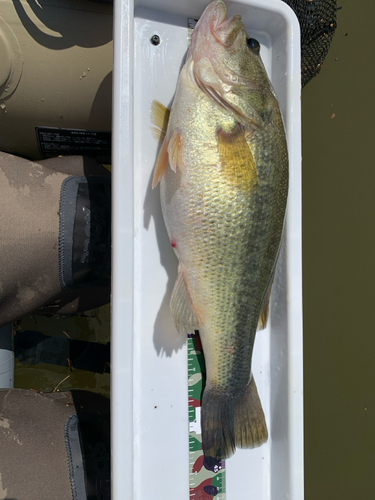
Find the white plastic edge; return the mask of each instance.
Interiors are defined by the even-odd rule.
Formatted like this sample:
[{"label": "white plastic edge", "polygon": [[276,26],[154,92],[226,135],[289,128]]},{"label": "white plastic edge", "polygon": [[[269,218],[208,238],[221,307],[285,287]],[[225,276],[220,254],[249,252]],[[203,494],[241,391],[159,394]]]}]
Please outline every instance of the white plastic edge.
[{"label": "white plastic edge", "polygon": [[[112,277],[112,299],[111,330],[117,334],[112,336],[111,351],[111,449],[112,499],[131,500],[133,496],[133,354],[133,259],[133,233],[134,229],[133,212],[133,136],[132,132],[133,112],[133,57],[134,53],[133,42],[133,20],[134,5],[132,0],[123,1],[117,0],[114,6],[114,62],[115,74],[113,92],[112,162],[113,166],[112,181],[112,227],[117,229],[112,232],[112,259],[114,271]],[[123,123],[129,123],[129,134],[120,134],[120,128]],[[119,142],[119,136],[123,137],[123,142]],[[124,51],[124,46],[129,48]]]},{"label": "white plastic edge", "polygon": [[[303,405],[303,338],[302,273],[302,180],[301,119],[300,28],[298,20],[292,9],[282,2],[273,2],[279,4],[280,11],[284,11],[290,22],[291,32],[287,39],[289,59],[288,64],[288,71],[292,73],[291,83],[288,87],[287,106],[292,108],[291,119],[287,126],[288,144],[293,146],[290,156],[290,162],[294,167],[290,170],[288,207],[294,207],[287,210],[286,226],[288,245],[287,258],[288,282],[288,332],[289,358],[288,367],[289,393],[289,424],[290,476],[289,480],[290,488],[289,497],[293,500],[302,500],[304,496],[304,447],[303,442],[304,428]],[[294,50],[291,49],[292,41],[294,45]],[[298,57],[293,56],[298,53]]]}]

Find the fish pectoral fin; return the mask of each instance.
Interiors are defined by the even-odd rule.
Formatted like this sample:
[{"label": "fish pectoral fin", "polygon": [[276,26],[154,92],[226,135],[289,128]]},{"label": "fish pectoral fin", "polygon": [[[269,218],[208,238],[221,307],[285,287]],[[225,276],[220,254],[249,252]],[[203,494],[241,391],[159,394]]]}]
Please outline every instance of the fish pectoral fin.
[{"label": "fish pectoral fin", "polygon": [[194,306],[192,299],[187,286],[183,271],[180,264],[178,275],[171,298],[170,307],[172,316],[176,327],[179,333],[194,333],[195,330],[199,330],[202,322],[201,322],[199,313]]},{"label": "fish pectoral fin", "polygon": [[168,150],[169,162],[171,169],[176,173],[177,165],[182,173],[185,170],[182,158],[182,149],[183,147],[181,134],[178,133],[177,130],[174,130],[168,144]]},{"label": "fish pectoral fin", "polygon": [[218,148],[222,175],[227,182],[240,188],[246,190],[251,190],[258,182],[258,174],[254,156],[246,139],[244,129],[242,125],[238,123],[231,131],[227,132],[221,129],[217,129]]},{"label": "fish pectoral fin", "polygon": [[157,140],[164,140],[165,135],[167,130],[168,122],[169,122],[170,110],[157,100],[153,100],[151,104],[151,122],[153,125],[151,129],[154,136]]}]

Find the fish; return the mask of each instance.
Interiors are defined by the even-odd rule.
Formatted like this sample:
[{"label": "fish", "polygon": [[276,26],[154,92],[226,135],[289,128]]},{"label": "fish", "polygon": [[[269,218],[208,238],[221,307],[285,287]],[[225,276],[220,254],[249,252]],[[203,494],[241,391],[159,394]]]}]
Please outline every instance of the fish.
[{"label": "fish", "polygon": [[178,333],[187,334],[199,330],[206,366],[206,383],[202,398],[201,423],[204,456],[222,460],[228,458],[239,448],[255,448],[268,440],[267,424],[251,369],[253,348],[257,330],[266,327],[270,294],[283,231],[288,191],[288,154],[284,123],[276,95],[261,59],[259,42],[248,35],[240,14],[227,18],[226,6],[222,0],[214,0],[207,7],[194,29],[185,62],[180,73],[170,113],[164,106],[154,101],[152,107],[153,122],[163,140],[155,165],[152,187],[160,186],[161,207],[169,239],[179,262],[177,279],[170,299],[170,309]]}]

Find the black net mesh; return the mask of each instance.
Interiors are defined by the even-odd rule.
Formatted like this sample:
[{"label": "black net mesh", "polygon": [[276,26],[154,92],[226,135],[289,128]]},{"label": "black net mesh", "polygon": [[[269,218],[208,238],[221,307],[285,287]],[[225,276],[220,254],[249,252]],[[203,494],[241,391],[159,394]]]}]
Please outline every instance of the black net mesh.
[{"label": "black net mesh", "polygon": [[286,3],[293,9],[299,20],[301,31],[301,65],[302,87],[320,71],[321,67],[330,47],[336,27],[337,0],[282,0]]}]

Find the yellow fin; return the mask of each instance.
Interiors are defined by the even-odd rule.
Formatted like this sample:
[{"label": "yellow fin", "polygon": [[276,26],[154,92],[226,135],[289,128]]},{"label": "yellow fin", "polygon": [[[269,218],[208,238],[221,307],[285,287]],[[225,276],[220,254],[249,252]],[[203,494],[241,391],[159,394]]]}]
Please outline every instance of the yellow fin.
[{"label": "yellow fin", "polygon": [[156,187],[165,173],[168,167],[169,162],[168,157],[168,144],[166,138],[164,140],[157,159],[154,170],[154,175],[152,185],[152,190]]},{"label": "yellow fin", "polygon": [[258,322],[257,331],[262,330],[266,328],[268,320],[269,314],[269,306],[270,298],[272,287],[272,280],[271,279],[271,283],[265,296],[262,306]]},{"label": "yellow fin", "polygon": [[202,443],[205,456],[209,456],[221,460],[228,458],[234,454],[236,447],[243,448],[255,448],[267,441],[268,433],[264,413],[253,377],[246,387],[229,391],[221,390],[215,387],[206,387],[203,394],[201,418],[202,430]]},{"label": "yellow fin", "polygon": [[151,128],[153,134],[155,138],[159,140],[163,140],[165,136],[167,129],[170,114],[170,110],[157,100],[153,100],[151,104],[151,121],[153,125]]},{"label": "yellow fin", "polygon": [[172,316],[176,327],[179,332],[188,334],[198,330],[201,325],[200,313],[195,309],[189,292],[187,286],[181,265],[180,264],[178,275],[171,298],[170,307]]},{"label": "yellow fin", "polygon": [[[262,330],[266,328],[268,322],[269,314],[269,307],[270,297],[274,280],[275,275],[275,271],[274,269],[269,280],[266,293],[265,294],[262,305],[258,322],[257,331]],[[278,257],[277,255],[276,262],[277,262]]]},{"label": "yellow fin", "polygon": [[169,161],[171,169],[176,172],[177,165],[182,172],[184,169],[182,158],[182,146],[183,148],[181,136],[176,130],[174,130],[171,138],[168,144],[168,149]]},{"label": "yellow fin", "polygon": [[238,448],[255,448],[266,442],[268,438],[268,432],[264,414],[254,379],[253,376],[243,396],[238,402],[235,407],[234,412],[235,441]]},{"label": "yellow fin", "polygon": [[251,190],[258,182],[258,174],[254,158],[248,142],[246,140],[243,127],[238,123],[230,132],[226,132],[221,129],[217,130],[218,145],[222,174],[228,182],[244,190]]}]

